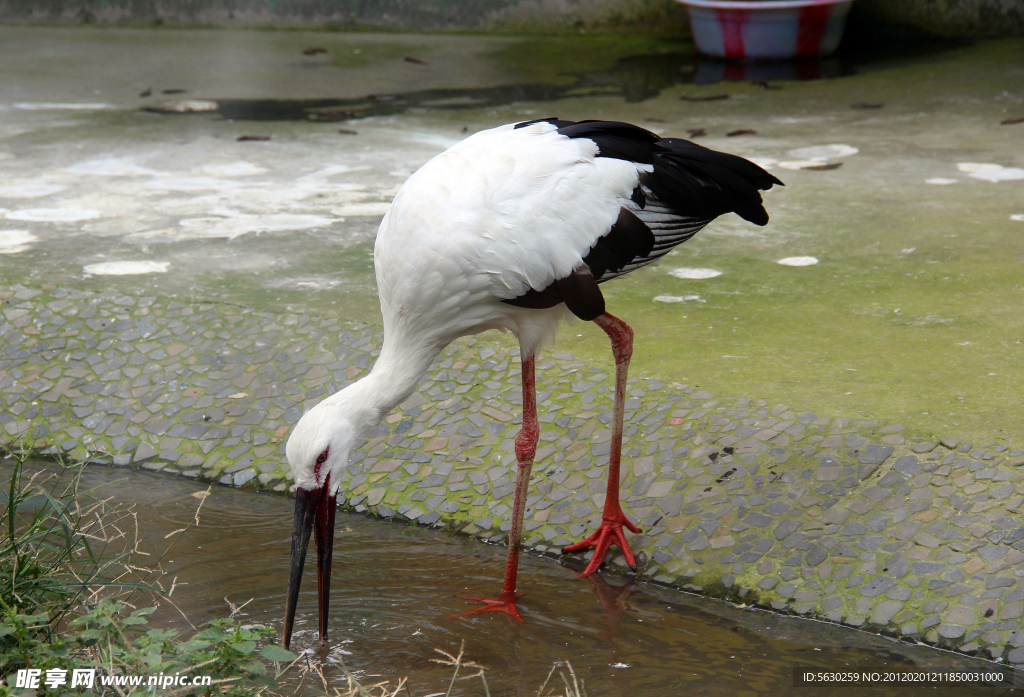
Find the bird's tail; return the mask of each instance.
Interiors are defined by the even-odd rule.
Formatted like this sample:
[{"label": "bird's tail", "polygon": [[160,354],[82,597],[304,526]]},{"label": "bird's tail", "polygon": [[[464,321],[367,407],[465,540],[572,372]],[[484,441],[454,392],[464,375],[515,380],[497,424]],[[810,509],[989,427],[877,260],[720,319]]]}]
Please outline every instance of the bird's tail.
[{"label": "bird's tail", "polygon": [[768,215],[763,206],[760,191],[769,189],[774,185],[784,185],[781,181],[757,165],[739,156],[712,150],[683,139],[665,138],[654,143],[653,172],[646,176],[644,183],[658,199],[668,206],[694,217],[709,220],[731,211],[748,221],[760,225],[768,223]]},{"label": "bird's tail", "polygon": [[[782,182],[759,166],[741,157],[708,149],[689,141],[676,138],[663,138],[643,128],[625,122],[590,120],[572,122],[549,118],[541,120],[556,126],[560,134],[573,138],[588,138],[599,146],[598,156],[620,159],[653,166],[654,170],[641,181],[661,203],[681,216],[706,222],[726,213],[734,212],[750,222],[760,225],[767,224],[768,215],[763,206],[760,192]],[[526,122],[518,128],[535,122]]]}]

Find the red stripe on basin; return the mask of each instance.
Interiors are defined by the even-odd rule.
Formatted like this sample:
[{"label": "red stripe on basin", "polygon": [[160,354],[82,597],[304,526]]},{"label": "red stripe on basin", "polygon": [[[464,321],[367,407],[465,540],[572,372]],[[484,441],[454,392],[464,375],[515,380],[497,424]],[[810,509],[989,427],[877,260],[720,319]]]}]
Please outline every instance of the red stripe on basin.
[{"label": "red stripe on basin", "polygon": [[725,71],[723,77],[725,81],[741,81],[745,79],[746,64],[731,62],[725,65]]},{"label": "red stripe on basin", "polygon": [[803,7],[800,12],[795,57],[807,57],[819,55],[821,45],[832,10],[831,5],[815,5]]},{"label": "red stripe on basin", "polygon": [[717,9],[716,14],[721,27],[724,54],[726,58],[732,59],[743,58],[745,53],[742,31],[746,18],[746,12],[742,10],[729,10]]}]

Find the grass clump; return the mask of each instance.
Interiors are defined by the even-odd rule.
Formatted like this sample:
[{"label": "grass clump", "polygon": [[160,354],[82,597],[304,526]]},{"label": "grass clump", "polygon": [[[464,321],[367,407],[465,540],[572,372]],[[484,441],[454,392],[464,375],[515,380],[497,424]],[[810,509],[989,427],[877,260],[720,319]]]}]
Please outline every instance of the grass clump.
[{"label": "grass clump", "polygon": [[[93,685],[83,693],[73,690],[72,694],[99,695],[126,695],[158,687],[164,696],[221,695],[236,697],[261,694],[279,686],[277,680],[284,671],[270,668],[271,661],[294,661],[296,656],[273,645],[256,646],[274,632],[272,628],[259,626],[245,627],[226,619],[213,622],[205,629],[188,638],[176,631],[148,628],[148,617],[156,608],[133,609],[124,603],[108,597],[69,620],[65,631],[51,633],[52,621],[46,612],[30,615],[11,610],[5,611],[0,627],[7,647],[0,656],[9,684],[17,668],[32,668],[40,671],[40,688],[46,688],[46,679],[53,675],[63,678],[63,684],[53,688],[68,688],[74,669],[95,670]],[[66,689],[54,690],[64,695]],[[199,685],[191,684],[198,677]]]},{"label": "grass clump", "polygon": [[[58,622],[92,589],[93,594],[99,587],[143,588],[139,584],[122,581],[114,572],[127,563],[131,555],[121,528],[125,523],[126,512],[112,508],[107,501],[93,498],[81,490],[80,469],[69,468],[70,481],[38,470],[26,478],[25,459],[15,458],[10,473],[0,523],[0,603],[5,613],[15,609],[22,613],[46,613],[53,622]],[[111,549],[120,540],[120,548]]]},{"label": "grass clump", "polygon": [[[215,621],[188,637],[175,630],[149,628],[149,618],[161,603],[174,604],[156,569],[160,561],[139,549],[136,512],[101,497],[102,490],[87,490],[82,483],[82,465],[66,467],[57,473],[43,469],[30,473],[26,454],[0,451],[8,479],[0,524],[0,672],[8,684],[0,684],[0,695],[23,694],[127,695],[151,689],[148,678],[155,675],[161,695],[257,695],[275,690],[283,672],[278,663],[293,664],[299,657],[270,643],[274,629],[259,625],[246,626],[229,618]],[[37,670],[38,687],[27,691],[14,684],[18,670]],[[74,670],[95,670],[92,687],[70,689]],[[193,523],[177,532],[171,546],[193,524],[198,524],[201,496]]]}]

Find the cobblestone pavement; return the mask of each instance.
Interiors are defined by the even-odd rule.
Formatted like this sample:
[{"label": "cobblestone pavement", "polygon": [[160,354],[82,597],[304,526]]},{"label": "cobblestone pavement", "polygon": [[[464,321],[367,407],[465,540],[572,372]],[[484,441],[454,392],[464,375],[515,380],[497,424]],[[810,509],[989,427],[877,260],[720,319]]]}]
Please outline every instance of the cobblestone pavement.
[{"label": "cobblestone pavement", "polygon": [[[908,436],[901,424],[883,425],[790,410],[787,406],[711,394],[688,386],[631,378],[627,405],[622,488],[627,512],[644,530],[632,539],[646,581],[899,635],[1024,665],[1024,520],[1024,449],[964,443],[951,435],[933,443]],[[283,456],[285,437],[304,409],[367,373],[381,341],[379,329],[304,315],[273,315],[226,304],[174,302],[165,298],[18,286],[0,288],[0,422],[3,447],[32,449],[42,455],[145,468],[235,486],[287,491],[290,476]],[[348,468],[341,486],[347,508],[449,529],[498,543],[507,529],[515,475],[514,438],[522,421],[518,356],[470,338],[450,346],[413,395],[375,429]],[[594,527],[600,518],[611,432],[612,373],[554,352],[538,363],[542,429],[524,527],[527,547],[550,556]]]}]

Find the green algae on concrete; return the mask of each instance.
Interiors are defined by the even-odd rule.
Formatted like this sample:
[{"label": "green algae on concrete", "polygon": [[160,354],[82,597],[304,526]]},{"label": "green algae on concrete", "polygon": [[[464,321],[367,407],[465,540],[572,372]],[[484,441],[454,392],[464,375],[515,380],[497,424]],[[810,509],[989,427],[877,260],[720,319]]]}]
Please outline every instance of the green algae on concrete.
[{"label": "green algae on concrete", "polygon": [[630,56],[647,56],[666,53],[693,53],[693,43],[680,38],[670,39],[661,39],[642,36],[619,36],[597,35],[593,36],[550,37],[525,37],[518,41],[500,46],[485,58],[506,70],[506,80],[518,82],[536,81],[551,84],[572,82],[575,75],[610,69],[619,61]]},{"label": "green algae on concrete", "polygon": [[113,25],[118,26],[201,27],[283,29],[312,28],[353,31],[427,31],[434,30],[493,31],[559,34],[587,31],[667,33],[688,31],[685,8],[673,0],[592,0],[586,3],[539,3],[528,0],[435,0],[431,2],[408,2],[401,0],[378,0],[374,2],[314,2],[310,0],[238,0],[228,3],[215,0],[180,2],[157,2],[153,0],[106,0],[100,3],[67,2],[55,0],[44,5],[26,0],[9,0],[0,6],[0,21],[44,24]]},{"label": "green algae on concrete", "polygon": [[[634,120],[646,114],[666,122],[651,125],[664,135],[699,127],[709,132],[697,142],[763,161],[775,160],[771,170],[788,185],[764,195],[772,220],[764,230],[733,219],[720,219],[655,266],[603,287],[610,305],[638,328],[634,364],[639,373],[792,403],[800,403],[880,421],[898,420],[921,433],[936,435],[950,428],[975,439],[1024,437],[1018,389],[1024,377],[1018,355],[1022,332],[1020,272],[1024,257],[1020,222],[1011,218],[1022,206],[1022,180],[990,182],[960,172],[958,162],[987,162],[1012,168],[1024,165],[1019,132],[999,122],[1024,110],[1024,95],[1013,87],[1024,73],[1018,39],[953,50],[926,63],[893,65],[834,81],[787,83],[778,91],[740,83],[687,88],[692,96],[728,92],[730,99],[680,104],[668,93],[628,110],[602,99],[603,114]],[[858,154],[831,159],[841,167],[832,171],[788,170],[777,165],[800,147],[840,143],[860,149]],[[591,361],[605,358],[604,341],[593,332],[566,332],[559,346]],[[714,268],[724,275],[706,280],[678,280],[667,273],[675,267]],[[781,257],[817,256],[817,265],[796,268],[777,265]],[[592,103],[573,102],[561,110],[563,117],[581,118]],[[886,104],[878,110],[851,109],[852,102],[877,100]],[[755,128],[757,135],[729,138],[724,134],[736,128]],[[677,303],[654,302],[664,295],[700,298]],[[936,177],[955,181],[947,186],[926,183]]]},{"label": "green algae on concrete", "polygon": [[[900,422],[930,439],[952,431],[974,440],[1024,441],[1017,386],[1024,378],[1019,360],[1021,237],[1021,180],[989,182],[958,170],[959,162],[1022,166],[1018,126],[999,122],[1023,114],[1021,40],[986,41],[917,60],[876,63],[838,80],[780,83],[777,91],[745,83],[686,86],[689,97],[727,92],[729,99],[706,102],[680,101],[675,88],[634,104],[609,94],[448,111],[423,107],[403,114],[342,123],[358,136],[341,136],[334,122],[235,122],[198,115],[173,117],[135,111],[144,87],[183,86],[196,98],[314,98],[329,93],[354,97],[413,89],[531,83],[540,75],[556,76],[565,53],[580,55],[572,70],[601,70],[635,48],[636,40],[558,38],[547,49],[535,38],[440,36],[325,34],[328,56],[301,56],[311,34],[78,30],[1,29],[13,79],[2,88],[8,103],[104,100],[120,108],[86,112],[4,111],[1,173],[13,182],[65,186],[52,196],[0,200],[7,211],[72,203],[104,212],[105,219],[78,223],[5,222],[37,235],[42,241],[2,260],[5,282],[37,285],[47,282],[126,292],[154,288],[183,297],[217,297],[267,310],[311,312],[376,323],[376,302],[369,254],[379,215],[350,215],[351,204],[385,204],[407,174],[465,133],[527,117],[612,118],[640,123],[669,136],[704,128],[697,142],[767,162],[787,186],[765,195],[772,221],[764,230],[724,217],[657,265],[605,286],[612,307],[639,328],[636,373],[882,422]],[[210,203],[187,206],[188,194],[153,186],[242,160],[266,173],[225,177],[191,196],[214,196],[230,216],[313,215],[332,221],[319,229],[248,233],[238,220],[234,238],[192,239],[182,235],[181,221],[216,218]],[[430,66],[407,63],[394,52],[361,68],[333,69],[328,57],[368,41],[415,48]],[[172,264],[163,277],[83,277],[81,266],[102,259],[151,259]],[[839,170],[785,170],[791,150],[829,144],[847,144],[860,152],[832,160]],[[85,178],[73,169],[103,156],[126,160],[156,175]],[[588,360],[605,361],[604,339],[597,332],[564,332],[559,346]],[[305,199],[282,203],[279,192],[296,192],[298,180],[341,163],[354,171],[327,176]],[[697,281],[674,278],[667,271],[680,265],[717,268],[723,276]],[[820,258],[816,266],[795,268],[776,265],[779,258],[804,255]],[[518,61],[502,62],[517,46],[534,48]],[[235,141],[244,134],[267,134],[269,143]],[[664,295],[701,298],[672,304],[653,301]],[[858,101],[885,102],[880,109],[852,109]],[[89,68],[94,52],[110,73]],[[756,135],[728,137],[737,128],[754,128]],[[53,58],[55,44],[77,61]],[[139,61],[117,58],[148,48]],[[197,65],[213,63],[224,71],[200,71]],[[174,69],[173,54],[187,57]],[[954,184],[928,184],[935,177]]]},{"label": "green algae on concrete", "polygon": [[[805,413],[761,400],[720,397],[694,386],[631,378],[624,438],[623,504],[644,532],[631,538],[647,581],[892,633],[1023,664],[1024,530],[1018,515],[1024,499],[1024,451],[993,443],[976,446],[947,435],[940,444],[905,436],[906,428]],[[0,289],[3,312],[0,387],[5,448],[124,466],[135,466],[238,486],[287,490],[290,475],[283,462],[283,440],[304,409],[368,371],[381,339],[377,331],[304,314],[257,313],[228,304],[175,302],[157,297],[18,286]],[[496,542],[507,532],[515,469],[514,439],[519,429],[519,367],[514,351],[499,350],[471,338],[450,346],[413,395],[373,431],[341,477],[344,503],[356,511],[449,528]],[[538,384],[542,430],[527,507],[525,543],[537,553],[552,554],[599,523],[610,438],[612,375],[557,351],[541,357]]]}]

